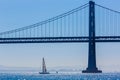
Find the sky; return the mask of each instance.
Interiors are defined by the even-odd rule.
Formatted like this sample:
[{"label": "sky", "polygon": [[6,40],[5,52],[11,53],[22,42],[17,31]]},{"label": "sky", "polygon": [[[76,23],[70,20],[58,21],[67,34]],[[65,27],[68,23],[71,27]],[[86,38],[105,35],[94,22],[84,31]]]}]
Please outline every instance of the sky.
[{"label": "sky", "polygon": [[[88,44],[86,43],[58,43],[54,44],[50,43],[46,44],[42,44],[38,43],[40,44],[0,44],[0,65],[8,66],[13,67],[40,67],[42,63],[41,64],[42,57],[45,57],[47,67],[68,66],[70,67],[75,66],[80,66],[80,68],[84,69],[87,67],[88,49]],[[0,32],[2,32],[18,28],[22,27],[42,21],[58,15],[65,12],[80,6],[86,3],[88,3],[89,0],[0,0]],[[96,44],[97,64],[98,68],[102,69],[103,70],[120,71],[120,60],[119,55],[120,57],[120,52],[119,47],[120,49],[120,43],[98,43]],[[115,10],[120,11],[120,4],[119,6],[120,0],[94,0],[96,3]]]}]

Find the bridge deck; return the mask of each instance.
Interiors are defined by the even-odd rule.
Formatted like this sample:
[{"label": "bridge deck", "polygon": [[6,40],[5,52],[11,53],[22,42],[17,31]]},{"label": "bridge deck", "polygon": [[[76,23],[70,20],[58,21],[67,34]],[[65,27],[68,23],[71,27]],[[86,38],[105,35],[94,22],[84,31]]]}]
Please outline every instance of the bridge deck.
[{"label": "bridge deck", "polygon": [[[73,43],[78,42],[89,42],[89,37],[45,37],[47,38],[43,37],[39,38],[34,37],[32,38],[0,38],[0,44],[11,43],[62,43],[66,42],[64,43],[68,42],[67,43],[71,42],[75,42]],[[120,36],[98,36],[96,37],[95,38],[95,42],[120,42]]]}]

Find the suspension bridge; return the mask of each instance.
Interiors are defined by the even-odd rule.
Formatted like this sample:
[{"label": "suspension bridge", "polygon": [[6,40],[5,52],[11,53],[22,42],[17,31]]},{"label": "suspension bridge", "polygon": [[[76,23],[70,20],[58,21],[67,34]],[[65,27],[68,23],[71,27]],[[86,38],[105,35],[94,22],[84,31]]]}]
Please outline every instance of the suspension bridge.
[{"label": "suspension bridge", "polygon": [[82,71],[84,73],[101,73],[102,71],[97,69],[96,62],[96,43],[99,42],[120,42],[120,12],[113,10],[97,4],[93,1],[88,1],[90,2],[86,4],[67,12],[52,18],[44,21],[40,22],[24,27],[21,28],[0,33],[0,44],[4,44],[23,43],[71,43],[75,42],[88,43],[88,50],[89,48],[88,57],[88,65],[87,69]]}]

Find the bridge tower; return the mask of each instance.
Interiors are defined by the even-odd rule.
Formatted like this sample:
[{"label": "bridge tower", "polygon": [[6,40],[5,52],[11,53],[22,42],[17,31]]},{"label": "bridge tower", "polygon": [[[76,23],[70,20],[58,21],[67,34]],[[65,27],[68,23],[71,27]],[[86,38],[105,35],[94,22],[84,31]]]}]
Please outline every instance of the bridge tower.
[{"label": "bridge tower", "polygon": [[102,71],[97,69],[96,64],[96,48],[95,35],[95,2],[91,1],[89,1],[89,46],[88,59],[88,68],[87,69],[82,71],[82,73],[102,73]]}]

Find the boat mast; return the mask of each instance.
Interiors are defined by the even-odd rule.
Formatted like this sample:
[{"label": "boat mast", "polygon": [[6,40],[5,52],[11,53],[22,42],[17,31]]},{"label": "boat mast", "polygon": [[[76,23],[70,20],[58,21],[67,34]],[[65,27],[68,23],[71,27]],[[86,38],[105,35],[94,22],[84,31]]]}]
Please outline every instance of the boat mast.
[{"label": "boat mast", "polygon": [[43,57],[42,64],[42,72],[45,73],[47,72],[46,66],[44,58]]}]

